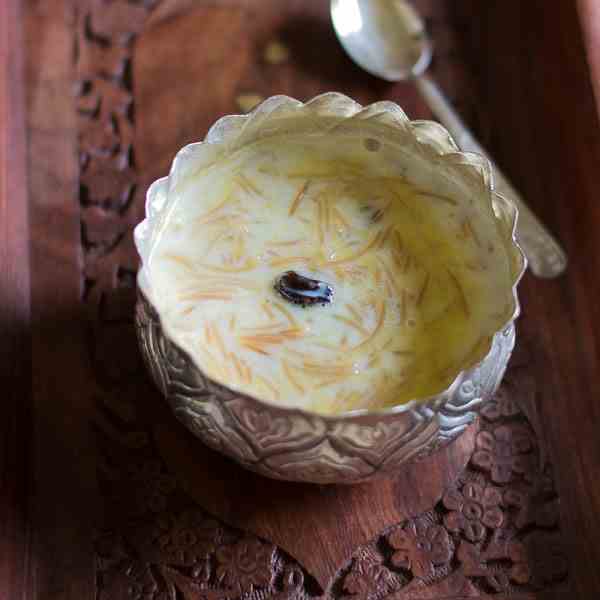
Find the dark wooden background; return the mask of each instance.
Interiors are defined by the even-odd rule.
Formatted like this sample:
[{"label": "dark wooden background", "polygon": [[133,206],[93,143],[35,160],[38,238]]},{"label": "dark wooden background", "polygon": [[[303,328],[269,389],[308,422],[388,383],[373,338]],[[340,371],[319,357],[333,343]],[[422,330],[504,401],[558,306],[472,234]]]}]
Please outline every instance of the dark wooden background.
[{"label": "dark wooden background", "polygon": [[[183,599],[318,595],[411,598],[454,597],[593,598],[600,594],[600,405],[598,401],[600,210],[597,200],[600,129],[592,87],[600,85],[600,21],[595,0],[573,1],[417,0],[439,49],[432,72],[484,143],[565,246],[572,262],[566,277],[551,282],[525,277],[521,291],[520,350],[505,395],[519,397],[519,410],[503,399],[507,422],[523,428],[544,464],[535,481],[553,480],[552,507],[560,496],[560,525],[544,511],[549,504],[530,504],[527,527],[552,530],[568,560],[568,575],[550,544],[546,554],[534,549],[524,558],[501,538],[505,529],[490,526],[491,544],[468,555],[469,539],[451,536],[440,523],[452,502],[439,499],[447,487],[465,496],[462,470],[471,457],[476,431],[424,468],[410,468],[388,483],[350,490],[279,485],[255,478],[198,445],[174,423],[143,374],[130,327],[136,261],[130,238],[132,225],[141,218],[146,183],[165,172],[174,150],[201,136],[218,115],[239,111],[235,99],[242,94],[288,93],[303,99],[333,88],[364,102],[385,98],[398,101],[414,119],[431,116],[409,84],[388,85],[363,74],[344,57],[329,28],[324,1],[262,0],[65,1],[5,0],[0,5],[0,369],[4,413],[0,421],[0,599]],[[291,58],[282,65],[265,64],[262,49],[274,37],[286,42]],[[399,523],[405,540],[417,539],[432,549],[408,550],[408,563],[397,554]],[[525,585],[523,572],[502,579],[507,562],[529,569]],[[496,484],[469,464],[467,471],[489,488]],[[452,574],[445,582],[433,581],[445,568]]]}]

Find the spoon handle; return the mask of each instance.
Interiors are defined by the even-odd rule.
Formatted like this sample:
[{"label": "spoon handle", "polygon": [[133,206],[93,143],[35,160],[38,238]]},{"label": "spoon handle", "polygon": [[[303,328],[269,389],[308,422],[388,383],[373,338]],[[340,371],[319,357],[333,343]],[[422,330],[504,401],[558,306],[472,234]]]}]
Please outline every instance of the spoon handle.
[{"label": "spoon handle", "polygon": [[[567,258],[565,253],[553,236],[533,213],[519,194],[493,161],[491,161],[496,191],[515,204],[519,212],[517,227],[517,238],[528,260],[530,268],[535,275],[542,278],[552,278],[558,276],[567,268]],[[436,83],[425,75],[416,79],[417,86],[426,101],[433,112],[450,133],[461,150],[488,156],[488,154],[476,140]]]}]

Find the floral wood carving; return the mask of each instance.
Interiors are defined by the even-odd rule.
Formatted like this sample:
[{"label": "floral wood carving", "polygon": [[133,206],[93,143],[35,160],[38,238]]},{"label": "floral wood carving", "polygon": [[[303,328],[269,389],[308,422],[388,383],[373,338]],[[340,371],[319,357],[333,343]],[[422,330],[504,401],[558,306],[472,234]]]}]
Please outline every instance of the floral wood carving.
[{"label": "floral wood carving", "polygon": [[[82,300],[89,314],[90,359],[96,380],[96,419],[94,425],[99,447],[98,478],[105,507],[95,545],[97,598],[101,600],[199,600],[331,597],[335,598],[486,598],[501,594],[534,599],[538,591],[561,589],[568,575],[558,527],[558,500],[539,440],[528,419],[532,413],[535,387],[528,376],[522,353],[517,353],[498,397],[484,409],[474,453],[465,471],[428,512],[393,525],[352,555],[324,591],[303,568],[273,544],[220,522],[194,503],[185,492],[185,482],[176,481],[162,462],[130,398],[150,393],[135,344],[133,316],[136,263],[130,232],[142,215],[144,190],[139,189],[135,158],[135,110],[131,63],[134,44],[157,0],[91,0],[78,3],[75,48],[77,80],[74,91],[79,122],[79,143],[82,268]],[[433,64],[443,84],[447,68],[457,71],[451,26],[431,3],[421,2],[434,33],[441,34],[443,55]],[[467,113],[474,109],[455,99]]]}]

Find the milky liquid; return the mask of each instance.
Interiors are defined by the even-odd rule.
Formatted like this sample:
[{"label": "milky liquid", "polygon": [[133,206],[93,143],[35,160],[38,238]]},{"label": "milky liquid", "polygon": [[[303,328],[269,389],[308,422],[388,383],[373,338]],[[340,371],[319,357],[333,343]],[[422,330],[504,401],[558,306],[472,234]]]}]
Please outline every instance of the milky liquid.
[{"label": "milky liquid", "polygon": [[[382,408],[435,394],[445,388],[464,366],[480,359],[489,346],[491,336],[510,316],[511,299],[509,262],[491,211],[448,196],[429,193],[406,182],[376,140],[359,138],[291,137],[263,140],[186,179],[170,192],[170,209],[154,239],[149,264],[152,297],[169,336],[186,349],[205,373],[224,384],[272,403],[330,414],[360,408]],[[332,304],[303,307],[288,302],[273,287],[279,275],[288,270],[329,284],[334,292]]]}]

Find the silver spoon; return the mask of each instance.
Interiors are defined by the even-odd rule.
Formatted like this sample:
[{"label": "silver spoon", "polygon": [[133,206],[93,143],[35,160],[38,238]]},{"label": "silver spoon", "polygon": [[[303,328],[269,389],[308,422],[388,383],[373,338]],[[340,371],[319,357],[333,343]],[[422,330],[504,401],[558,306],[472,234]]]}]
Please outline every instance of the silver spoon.
[{"label": "silver spoon", "polygon": [[[431,61],[433,50],[422,21],[413,8],[404,0],[330,0],[330,7],[332,22],[337,35],[346,52],[361,68],[378,77],[388,81],[413,80],[434,114],[450,133],[459,147],[464,151],[487,155],[434,81],[424,74]],[[517,235],[533,273],[538,277],[551,278],[560,275],[567,266],[566,254],[550,233],[527,206],[522,198],[496,165],[492,161],[492,166],[496,191],[515,204],[519,212]]]}]

